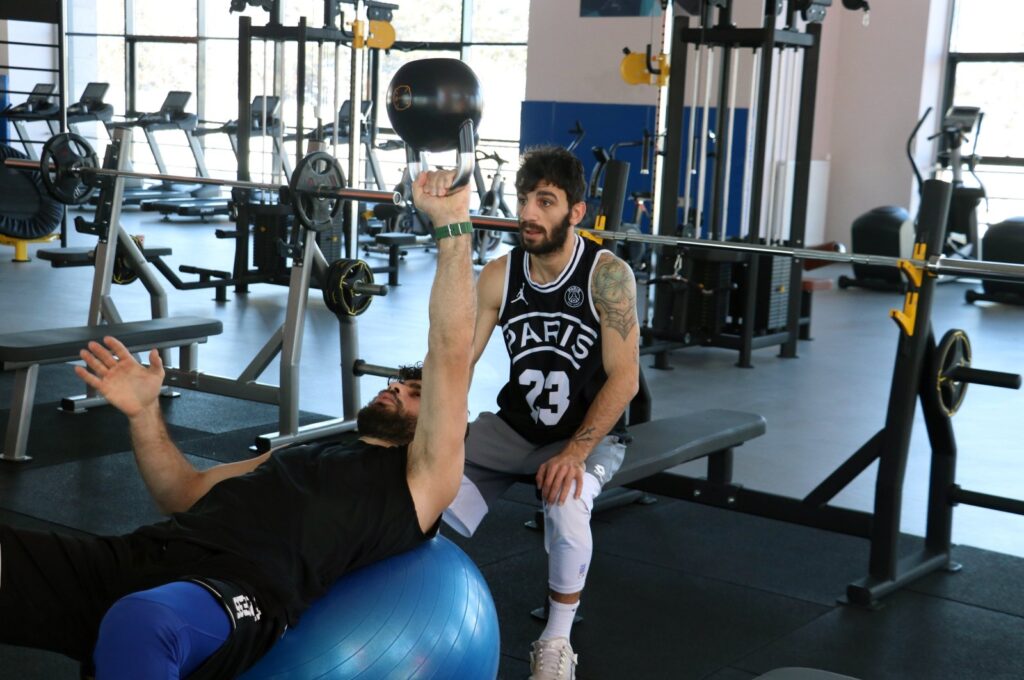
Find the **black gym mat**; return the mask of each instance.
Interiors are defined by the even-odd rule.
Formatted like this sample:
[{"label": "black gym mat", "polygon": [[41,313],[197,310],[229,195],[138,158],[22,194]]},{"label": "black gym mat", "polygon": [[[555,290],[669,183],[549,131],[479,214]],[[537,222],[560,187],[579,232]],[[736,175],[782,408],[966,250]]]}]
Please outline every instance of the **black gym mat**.
[{"label": "black gym mat", "polygon": [[706,677],[705,680],[749,680],[756,677],[756,674],[730,668],[725,668]]},{"label": "black gym mat", "polygon": [[[0,475],[0,508],[93,534],[119,534],[129,532],[142,525],[163,520],[151,499],[138,472],[133,454],[128,450],[104,456],[84,459],[33,469],[20,469],[17,474]],[[215,461],[189,455],[189,459],[198,470],[210,467]]]},{"label": "black gym mat", "polygon": [[[75,374],[71,364],[53,364],[40,367],[37,378],[35,401],[37,403],[56,401],[69,396],[81,394],[85,391],[85,385]],[[0,372],[0,405],[7,409],[11,402],[15,376],[13,371]]]},{"label": "black gym mat", "polygon": [[[105,406],[90,409],[82,413],[71,413],[58,409],[59,402],[37,403],[33,409],[26,454],[33,458],[28,461],[16,463],[4,462],[0,467],[0,475],[18,471],[61,464],[70,461],[106,455],[113,452],[130,449],[131,443],[127,419],[113,407]],[[168,424],[168,431],[174,441],[182,441],[207,434],[190,428]],[[0,443],[6,431],[9,409],[0,410]]]},{"label": "black gym mat", "polygon": [[838,608],[782,637],[769,646],[752,652],[733,666],[759,674],[780,666],[803,666],[817,668],[868,680],[905,680],[909,678],[935,680],[962,680],[966,678],[990,680],[1018,680],[1024,676],[1024,657],[1019,652],[1024,633],[1024,621],[1017,617],[903,590],[887,598],[882,609],[873,611],[849,607]]},{"label": "black gym mat", "polygon": [[481,567],[530,551],[543,550],[543,536],[541,532],[530,530],[524,527],[524,523],[533,517],[533,508],[519,503],[499,499],[483,521],[472,538],[463,537],[446,524],[442,524],[442,533],[462,549]]},{"label": "black gym mat", "polygon": [[[802,628],[831,609],[823,606],[654,565],[644,564],[605,554],[595,556],[580,612],[585,620],[573,628],[574,650],[580,655],[579,678],[700,678],[798,628]],[[483,569],[498,608],[502,634],[502,652],[509,657],[527,660],[530,645],[538,636],[544,626],[526,613],[543,601],[546,589],[546,554],[539,550],[508,559]]]},{"label": "black gym mat", "polygon": [[[232,462],[249,458],[257,455],[253,447],[257,436],[276,432],[278,428],[278,421],[269,421],[261,424],[218,434],[198,436],[178,441],[179,449],[186,453],[211,459],[221,462]],[[323,421],[327,417],[317,414],[300,412],[299,417],[300,426]],[[354,440],[358,435],[353,432],[341,434],[331,439],[338,441]]]},{"label": "black gym mat", "polygon": [[660,497],[654,505],[631,505],[598,514],[592,522],[595,548],[621,557],[676,569],[689,573],[713,575],[718,579],[825,605],[832,605],[843,595],[847,584],[866,575],[868,560],[868,544],[866,540],[753,516],[737,521],[733,513],[697,504]]},{"label": "black gym mat", "polygon": [[[168,423],[212,434],[223,434],[250,427],[273,423],[272,431],[277,429],[278,409],[276,405],[260,403],[189,390],[182,390],[179,397],[162,399],[161,403],[165,419]],[[307,419],[316,416],[316,414],[305,414]],[[303,415],[300,411],[300,423]],[[324,415],[316,418],[323,419]]]},{"label": "black gym mat", "polygon": [[1024,597],[1022,560],[1017,557],[965,546],[956,546],[952,552],[953,560],[963,567],[956,573],[936,572],[910,585],[909,590],[966,604],[990,609],[1017,616],[1024,617]]}]

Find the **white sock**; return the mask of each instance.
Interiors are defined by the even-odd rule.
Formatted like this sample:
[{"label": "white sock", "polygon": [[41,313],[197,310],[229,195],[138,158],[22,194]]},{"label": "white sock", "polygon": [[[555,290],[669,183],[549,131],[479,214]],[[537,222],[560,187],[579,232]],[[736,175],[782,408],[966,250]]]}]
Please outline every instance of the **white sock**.
[{"label": "white sock", "polygon": [[539,639],[544,640],[562,637],[569,639],[571,629],[579,603],[569,604],[560,603],[555,601],[549,597],[549,611],[546,626]]}]

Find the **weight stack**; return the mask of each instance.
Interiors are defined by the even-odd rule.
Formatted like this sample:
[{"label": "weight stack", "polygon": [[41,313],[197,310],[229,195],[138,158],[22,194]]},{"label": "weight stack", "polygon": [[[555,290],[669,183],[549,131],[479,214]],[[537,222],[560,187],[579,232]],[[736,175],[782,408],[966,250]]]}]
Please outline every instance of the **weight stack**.
[{"label": "weight stack", "polygon": [[[790,275],[792,260],[787,257],[764,255],[753,255],[759,258],[756,291],[757,298],[754,305],[753,332],[757,336],[782,330],[787,327],[788,314]],[[743,329],[745,305],[750,286],[748,282],[749,276],[742,276],[739,280],[739,287],[736,295],[732,297],[730,305],[730,323],[727,330],[731,333],[741,334]],[[749,273],[749,267],[744,268]]]},{"label": "weight stack", "polygon": [[346,204],[328,229],[316,233],[317,244],[328,262],[347,258],[343,250],[348,220],[348,207]]},{"label": "weight stack", "polygon": [[730,292],[732,281],[732,263],[712,260],[692,259],[692,272],[689,276],[690,283],[687,289],[688,302],[685,328],[698,337],[700,341],[713,338],[722,333],[729,308]]},{"label": "weight stack", "polygon": [[279,247],[280,242],[288,243],[289,229],[292,219],[291,207],[277,204],[268,204],[264,205],[251,205],[249,209],[252,220],[253,246],[252,253],[253,265],[261,274],[272,276],[284,273],[286,269],[286,260]]},{"label": "weight stack", "polygon": [[787,324],[790,276],[792,262],[791,258],[774,256],[762,256],[758,272],[758,298],[755,308],[755,334],[786,329]]},{"label": "weight stack", "polygon": [[[982,240],[982,256],[987,260],[1019,264],[1024,264],[1024,217],[1014,217],[994,225],[989,228]],[[1024,298],[1024,283],[984,280],[983,285],[984,292],[989,295],[1014,295]]]},{"label": "weight stack", "polygon": [[[873,209],[861,215],[852,223],[851,230],[852,249],[854,253],[909,258],[912,253],[914,238],[914,230],[907,211],[900,206],[881,206]],[[899,286],[902,282],[899,269],[887,266],[860,264],[854,263],[853,268],[856,279],[880,281]]]}]

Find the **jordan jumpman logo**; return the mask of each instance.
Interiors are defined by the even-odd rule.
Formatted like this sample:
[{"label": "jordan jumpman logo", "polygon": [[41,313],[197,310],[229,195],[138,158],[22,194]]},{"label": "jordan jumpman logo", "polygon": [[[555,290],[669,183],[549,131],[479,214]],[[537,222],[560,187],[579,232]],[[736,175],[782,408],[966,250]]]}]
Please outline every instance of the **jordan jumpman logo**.
[{"label": "jordan jumpman logo", "polygon": [[521,301],[528,306],[528,302],[525,298],[524,291],[525,284],[521,284],[519,291],[515,297],[511,300],[510,304],[513,304],[519,301]]}]

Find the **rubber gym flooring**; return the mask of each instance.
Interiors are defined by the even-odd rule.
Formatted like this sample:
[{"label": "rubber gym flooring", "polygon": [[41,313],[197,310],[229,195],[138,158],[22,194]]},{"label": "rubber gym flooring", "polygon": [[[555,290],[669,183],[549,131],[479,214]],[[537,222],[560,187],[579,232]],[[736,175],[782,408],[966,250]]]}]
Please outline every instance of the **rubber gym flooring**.
[{"label": "rubber gym flooring", "polygon": [[[594,517],[595,558],[573,637],[581,680],[695,678],[742,680],[782,666],[810,666],[865,679],[1024,678],[1024,519],[992,511],[958,506],[954,521],[955,559],[964,565],[959,574],[935,573],[890,596],[874,611],[836,604],[847,583],[866,575],[868,544],[860,539],[662,497],[652,506],[631,505]],[[816,292],[811,342],[800,342],[799,359],[779,359],[775,347],[754,352],[754,369],[735,368],[736,353],[724,349],[692,348],[671,353],[672,370],[644,369],[654,397],[654,418],[718,406],[755,412],[767,418],[768,433],[736,450],[735,480],[754,489],[802,497],[883,425],[898,332],[886,313],[903,302],[898,295],[859,290]],[[17,526],[87,533],[120,532],[159,519],[136,474],[122,417],[106,408],[72,416],[55,410],[60,397],[82,392],[69,366],[51,366],[41,371],[29,449],[32,462],[0,465],[0,520]],[[520,679],[528,674],[528,648],[542,628],[528,613],[544,601],[547,564],[540,535],[522,527],[537,507],[532,489],[518,485],[500,502],[471,541],[451,536],[480,566],[498,606],[502,635],[501,677]],[[954,423],[959,447],[958,483],[971,490],[1020,498],[1023,394],[973,385]],[[265,284],[216,304],[211,290],[176,292],[167,285],[171,312],[221,318],[226,331],[199,348],[199,369],[219,375],[236,376],[283,319],[286,290]],[[277,429],[273,407],[188,391],[164,404],[173,435],[197,466],[243,458],[254,434]],[[76,325],[86,319],[92,269],[52,269],[42,260],[13,265],[6,249],[0,252],[3,331]],[[402,265],[401,283],[359,319],[361,357],[372,363],[392,364],[418,360],[425,350],[425,304],[434,256],[413,250]],[[966,281],[940,285],[934,319],[936,334],[957,326],[970,334],[976,367],[1008,371],[1024,370],[1020,341],[1024,308],[962,302]],[[313,293],[303,348],[301,409],[304,423],[340,413],[337,324]],[[147,244],[173,247],[168,263],[230,268],[231,243],[214,239],[215,224],[169,224],[133,211],[123,218],[130,232],[146,234]],[[903,548],[911,549],[923,534],[929,449],[918,414],[904,495]],[[0,678],[77,679],[77,664],[55,654],[0,646]],[[473,413],[490,408],[508,367],[503,348],[493,340],[476,371],[470,402]],[[869,510],[875,477],[873,465],[836,499],[841,506]],[[147,317],[150,303],[138,283],[113,291],[125,320]],[[12,374],[0,374],[0,407],[9,405]],[[363,401],[380,387],[379,379],[363,378]],[[846,268],[835,265],[809,274],[833,279]],[[92,245],[92,238],[72,233],[70,245]],[[702,475],[699,461],[677,471]],[[264,379],[276,383],[276,362]]]}]

